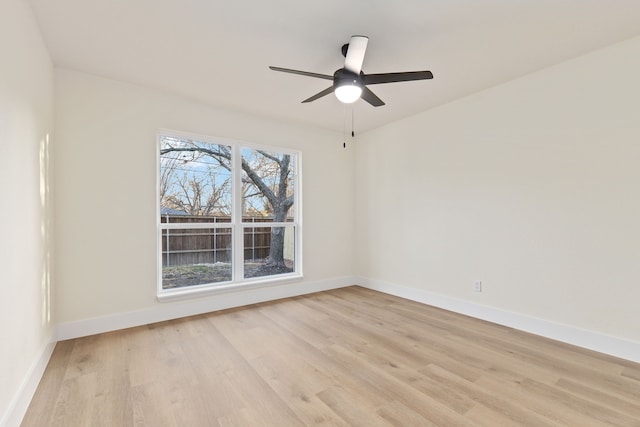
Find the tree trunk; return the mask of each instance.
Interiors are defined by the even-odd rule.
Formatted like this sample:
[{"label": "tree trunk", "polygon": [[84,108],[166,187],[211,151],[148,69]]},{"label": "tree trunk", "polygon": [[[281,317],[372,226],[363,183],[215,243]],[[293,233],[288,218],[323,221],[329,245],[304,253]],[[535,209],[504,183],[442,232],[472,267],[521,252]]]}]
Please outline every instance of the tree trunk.
[{"label": "tree trunk", "polygon": [[[284,245],[285,227],[272,227],[271,232],[270,248],[267,265],[278,267],[285,267],[284,254]],[[284,222],[286,218],[286,213],[289,207],[279,206],[274,212],[274,222]]]},{"label": "tree trunk", "polygon": [[277,267],[285,267],[284,254],[284,241],[285,227],[272,227],[271,234],[270,250],[267,265]]}]

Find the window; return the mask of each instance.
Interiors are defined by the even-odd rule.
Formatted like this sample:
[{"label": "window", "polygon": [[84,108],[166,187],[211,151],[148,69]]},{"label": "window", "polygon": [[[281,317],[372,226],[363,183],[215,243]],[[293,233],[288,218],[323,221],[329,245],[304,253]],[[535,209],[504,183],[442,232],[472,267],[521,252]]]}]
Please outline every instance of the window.
[{"label": "window", "polygon": [[158,188],[159,193],[158,226],[159,275],[158,294],[164,296],[216,289],[301,276],[301,231],[300,216],[299,153],[272,148],[256,147],[205,137],[198,137],[162,130],[158,135],[159,147],[159,165]]}]

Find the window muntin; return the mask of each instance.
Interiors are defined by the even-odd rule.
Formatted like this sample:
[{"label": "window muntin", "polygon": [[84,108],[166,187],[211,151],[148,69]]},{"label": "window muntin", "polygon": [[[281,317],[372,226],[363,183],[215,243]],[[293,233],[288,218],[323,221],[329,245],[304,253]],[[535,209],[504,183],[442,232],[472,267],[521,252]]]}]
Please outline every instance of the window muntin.
[{"label": "window muntin", "polygon": [[205,137],[195,137],[162,130],[158,135],[159,145],[159,282],[158,289],[159,295],[197,289],[212,289],[276,279],[301,276],[301,258],[299,213],[299,153],[271,148],[257,148]]}]

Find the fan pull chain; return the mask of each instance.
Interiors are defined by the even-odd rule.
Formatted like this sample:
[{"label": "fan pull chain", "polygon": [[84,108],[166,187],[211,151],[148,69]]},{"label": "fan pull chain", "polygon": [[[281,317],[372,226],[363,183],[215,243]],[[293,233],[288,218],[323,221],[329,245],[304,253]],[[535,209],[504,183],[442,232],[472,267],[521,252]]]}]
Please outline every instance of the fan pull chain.
[{"label": "fan pull chain", "polygon": [[351,112],[351,136],[353,140],[355,138],[354,123],[354,110],[352,107]]},{"label": "fan pull chain", "polygon": [[347,132],[346,133],[347,110],[346,112],[347,107],[346,104],[343,104],[343,118],[344,116],[343,123],[343,148],[346,148]]},{"label": "fan pull chain", "polygon": [[[347,107],[348,106],[344,105],[343,112],[344,112],[343,129],[343,148],[346,148],[346,143],[348,138],[347,133],[347,122],[348,118]],[[350,106],[351,118],[351,125],[350,140],[352,143],[355,139],[355,135],[354,114],[354,108]]]}]

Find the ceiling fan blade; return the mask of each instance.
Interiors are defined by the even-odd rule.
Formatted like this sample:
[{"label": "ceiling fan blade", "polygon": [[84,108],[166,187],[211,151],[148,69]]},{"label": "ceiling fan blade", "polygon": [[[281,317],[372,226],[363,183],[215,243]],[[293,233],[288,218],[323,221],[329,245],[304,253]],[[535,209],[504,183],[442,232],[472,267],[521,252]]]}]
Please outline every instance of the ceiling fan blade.
[{"label": "ceiling fan blade", "polygon": [[302,103],[306,103],[314,101],[333,92],[333,86],[330,87],[306,99],[302,101]]},{"label": "ceiling fan blade", "polygon": [[311,77],[319,78],[327,80],[333,80],[333,76],[322,74],[309,72],[290,69],[284,68],[279,67],[269,66],[270,69],[275,71],[284,72],[288,73],[301,75]]},{"label": "ceiling fan blade", "polygon": [[377,107],[385,105],[386,104],[369,89],[365,86],[362,93],[361,98],[370,104],[375,107]]},{"label": "ceiling fan blade", "polygon": [[347,53],[346,53],[344,69],[345,69],[357,75],[360,74],[368,41],[368,37],[364,36],[352,36],[348,45]]},{"label": "ceiling fan blade", "polygon": [[410,72],[383,73],[379,74],[368,74],[364,76],[364,81],[366,85],[409,81],[429,79],[433,79],[433,74],[429,71],[414,71]]}]

